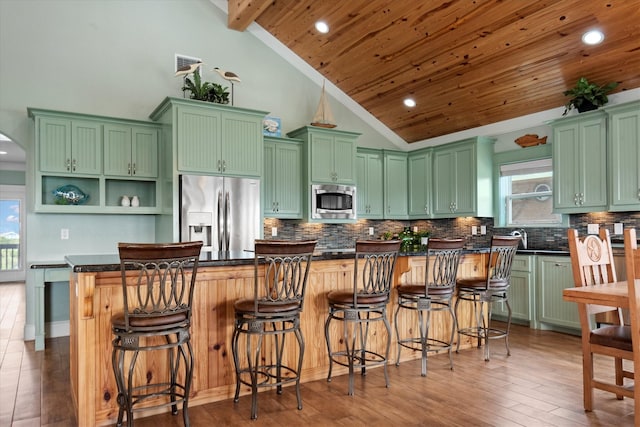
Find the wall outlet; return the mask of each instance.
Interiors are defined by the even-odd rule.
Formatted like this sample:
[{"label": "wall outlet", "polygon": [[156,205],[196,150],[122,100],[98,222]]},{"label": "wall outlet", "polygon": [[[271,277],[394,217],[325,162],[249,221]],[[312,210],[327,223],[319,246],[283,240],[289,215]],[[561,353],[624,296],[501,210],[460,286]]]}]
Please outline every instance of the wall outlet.
[{"label": "wall outlet", "polygon": [[614,234],[618,235],[622,235],[623,233],[623,223],[614,223]]},{"label": "wall outlet", "polygon": [[60,239],[63,240],[68,240],[69,238],[69,229],[63,228],[60,231]]},{"label": "wall outlet", "polygon": [[587,233],[590,234],[598,234],[599,230],[599,225],[597,224],[588,224],[587,227]]},{"label": "wall outlet", "polygon": [[278,233],[277,227],[272,227],[271,230],[271,236],[273,237],[277,237]]},{"label": "wall outlet", "polygon": [[369,227],[368,229],[369,235],[373,236],[374,234],[374,227]]},{"label": "wall outlet", "polygon": [[477,235],[478,233],[478,227],[476,226],[472,226],[471,229],[471,234],[473,235]]},{"label": "wall outlet", "polygon": [[481,225],[480,228],[480,234],[482,235],[486,235],[487,231],[486,227],[485,225]]}]

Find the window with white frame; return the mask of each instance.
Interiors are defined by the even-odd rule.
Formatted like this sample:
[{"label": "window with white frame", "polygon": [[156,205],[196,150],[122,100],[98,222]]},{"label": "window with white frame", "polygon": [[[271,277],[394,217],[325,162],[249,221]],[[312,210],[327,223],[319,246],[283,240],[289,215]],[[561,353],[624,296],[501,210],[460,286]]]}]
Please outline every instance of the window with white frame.
[{"label": "window with white frame", "polygon": [[553,179],[552,160],[548,158],[505,164],[500,165],[500,199],[504,204],[505,226],[558,226],[563,225],[563,218],[561,214],[553,213]]}]

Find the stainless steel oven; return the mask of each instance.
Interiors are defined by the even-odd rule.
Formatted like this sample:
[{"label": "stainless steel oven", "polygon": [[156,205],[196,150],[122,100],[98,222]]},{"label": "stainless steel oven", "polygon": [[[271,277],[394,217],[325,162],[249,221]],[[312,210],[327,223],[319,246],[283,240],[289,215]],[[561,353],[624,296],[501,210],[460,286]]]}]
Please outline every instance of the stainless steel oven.
[{"label": "stainless steel oven", "polygon": [[324,184],[320,185],[311,185],[311,198],[312,219],[356,219],[356,187],[347,185],[331,185]]}]

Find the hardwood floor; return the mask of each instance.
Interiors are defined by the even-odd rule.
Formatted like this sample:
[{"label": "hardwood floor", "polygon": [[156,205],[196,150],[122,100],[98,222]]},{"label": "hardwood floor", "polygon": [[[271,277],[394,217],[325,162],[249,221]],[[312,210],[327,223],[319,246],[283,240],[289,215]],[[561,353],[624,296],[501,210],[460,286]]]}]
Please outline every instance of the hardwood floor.
[{"label": "hardwood floor", "polygon": [[[450,371],[446,354],[430,357],[427,377],[420,377],[420,360],[389,366],[391,388],[385,389],[382,369],[371,369],[366,377],[356,376],[355,396],[347,396],[347,376],[335,377],[331,383],[321,380],[301,385],[304,409],[297,411],[294,389],[286,388],[280,396],[273,389],[260,394],[258,420],[250,421],[250,396],[242,396],[237,404],[230,400],[190,408],[191,425],[195,427],[215,425],[236,426],[244,425],[261,426],[300,425],[327,426],[391,426],[633,426],[633,400],[618,401],[612,394],[596,391],[596,409],[588,414],[582,408],[582,382],[580,341],[578,337],[547,331],[538,331],[515,325],[511,333],[511,357],[507,357],[503,343],[498,341],[492,343],[492,360],[485,363],[481,349],[465,350],[454,356],[455,369]],[[70,397],[68,360],[69,342],[67,337],[47,339],[45,352],[34,352],[33,342],[23,342],[24,312],[24,283],[0,284],[0,426],[76,426]],[[182,417],[166,414],[137,419],[136,427],[159,427],[182,426]],[[613,371],[612,364],[598,358],[595,369]]]}]

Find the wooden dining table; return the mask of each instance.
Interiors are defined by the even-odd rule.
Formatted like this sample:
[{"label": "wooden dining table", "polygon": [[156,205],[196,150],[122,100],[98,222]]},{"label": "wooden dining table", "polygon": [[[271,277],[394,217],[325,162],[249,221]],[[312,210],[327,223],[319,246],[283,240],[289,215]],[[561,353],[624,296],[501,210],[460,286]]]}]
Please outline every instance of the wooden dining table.
[{"label": "wooden dining table", "polygon": [[[570,302],[600,305],[625,308],[629,308],[628,287],[627,281],[621,281],[606,284],[578,287],[563,289],[563,299]],[[634,424],[640,427],[640,374],[634,376]],[[634,351],[634,372],[636,367],[640,365],[640,355],[636,354],[640,352],[640,333],[632,334],[632,340]],[[638,285],[640,281],[636,279],[636,290]]]}]

